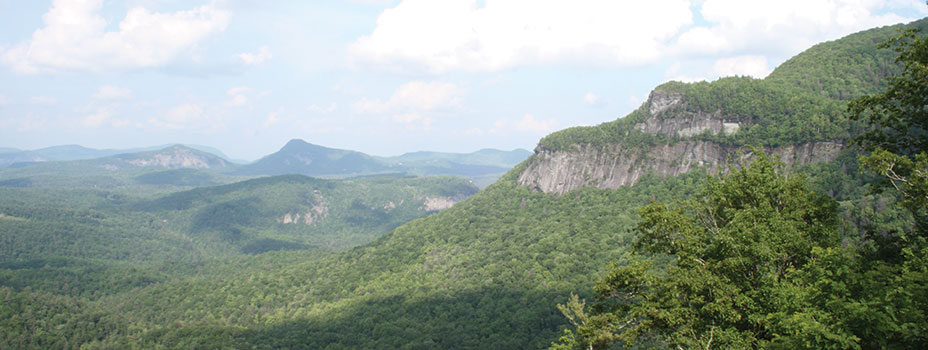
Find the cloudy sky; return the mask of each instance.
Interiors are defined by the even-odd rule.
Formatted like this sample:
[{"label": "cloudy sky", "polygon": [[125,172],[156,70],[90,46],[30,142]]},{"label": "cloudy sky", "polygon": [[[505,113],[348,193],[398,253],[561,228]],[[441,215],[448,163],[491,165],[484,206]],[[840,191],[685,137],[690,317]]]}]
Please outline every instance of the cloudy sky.
[{"label": "cloudy sky", "polygon": [[352,149],[379,156],[422,150],[468,152],[484,148],[533,148],[540,137],[565,127],[596,124],[622,117],[641,104],[653,87],[668,80],[710,80],[729,75],[765,76],[780,63],[812,45],[872,27],[912,21],[928,15],[928,6],[921,0],[651,0],[645,1],[599,0],[550,1],[546,0],[182,0],[0,0],[0,147],[33,149],[65,143],[98,148],[124,148],[183,143],[214,146],[234,158],[252,160],[275,151],[293,137],[329,147]]}]

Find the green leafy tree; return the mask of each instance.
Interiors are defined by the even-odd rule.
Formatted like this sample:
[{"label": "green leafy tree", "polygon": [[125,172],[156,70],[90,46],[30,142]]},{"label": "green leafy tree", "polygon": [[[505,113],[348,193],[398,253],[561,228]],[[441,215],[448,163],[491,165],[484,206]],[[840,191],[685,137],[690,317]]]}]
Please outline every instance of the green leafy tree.
[{"label": "green leafy tree", "polygon": [[867,155],[862,157],[861,161],[867,169],[884,176],[888,182],[904,199],[903,203],[915,216],[919,226],[920,240],[924,240],[927,227],[928,207],[928,130],[928,40],[912,28],[880,46],[891,47],[898,53],[897,61],[903,68],[900,75],[888,78],[889,85],[883,92],[858,98],[850,102],[848,106],[852,119],[861,120],[872,126],[869,130],[854,140]]},{"label": "green leafy tree", "polygon": [[[637,237],[629,263],[615,268],[596,286],[598,297],[590,315],[585,315],[574,300],[560,309],[586,322],[576,323],[576,333],[568,331],[553,348],[608,348],[614,340],[629,346],[662,343],[677,348],[853,348],[857,338],[845,330],[828,309],[816,304],[814,288],[801,272],[817,258],[816,254],[839,244],[838,224],[834,201],[809,190],[803,176],[783,176],[781,164],[761,154],[755,161],[726,177],[710,179],[697,199],[675,207],[656,202],[641,209]],[[647,257],[670,256],[673,262],[661,268]]]},{"label": "green leafy tree", "polygon": [[859,324],[859,333],[864,334],[863,345],[874,348],[919,348],[928,342],[925,332],[928,327],[928,152],[928,45],[928,39],[909,29],[881,46],[893,48],[897,53],[897,62],[902,65],[901,75],[888,78],[888,87],[883,92],[858,98],[850,102],[848,107],[853,119],[861,120],[870,125],[869,130],[854,140],[864,153],[859,159],[864,168],[882,176],[884,180],[882,189],[901,197],[900,204],[912,214],[914,225],[888,237],[881,237],[879,233],[871,233],[866,236],[878,246],[877,253],[863,254],[857,287],[860,292],[855,306],[867,306],[868,314],[851,313],[851,323]]}]

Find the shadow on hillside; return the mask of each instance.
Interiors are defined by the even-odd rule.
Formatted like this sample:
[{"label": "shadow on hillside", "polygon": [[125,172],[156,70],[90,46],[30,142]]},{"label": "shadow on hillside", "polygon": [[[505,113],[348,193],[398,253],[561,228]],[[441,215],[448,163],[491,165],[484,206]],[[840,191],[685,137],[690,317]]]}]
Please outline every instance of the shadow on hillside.
[{"label": "shadow on hillside", "polygon": [[171,348],[319,349],[529,349],[546,348],[558,337],[567,320],[555,309],[558,302],[564,303],[565,294],[557,293],[520,292],[511,290],[486,290],[449,297],[434,297],[423,299],[396,296],[359,302],[352,306],[344,307],[322,317],[291,320],[269,326],[244,329],[231,327],[201,326],[166,329],[149,333],[144,341],[151,345],[157,344]]}]

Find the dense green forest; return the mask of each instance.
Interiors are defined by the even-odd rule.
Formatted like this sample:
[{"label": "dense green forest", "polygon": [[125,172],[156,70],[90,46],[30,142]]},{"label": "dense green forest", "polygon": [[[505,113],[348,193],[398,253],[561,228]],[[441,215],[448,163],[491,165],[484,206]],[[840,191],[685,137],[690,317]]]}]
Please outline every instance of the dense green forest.
[{"label": "dense green forest", "polygon": [[[732,135],[695,135],[698,139],[732,145],[782,145],[824,140],[856,143],[830,162],[785,168],[763,155],[752,163],[731,164],[731,174],[710,174],[701,168],[675,177],[645,176],[633,186],[610,189],[582,188],[557,197],[518,185],[517,178],[531,158],[479,193],[465,180],[450,178],[378,177],[332,180],[286,175],[226,183],[221,176],[191,170],[120,173],[117,187],[28,186],[29,176],[11,176],[0,190],[0,348],[331,349],[458,349],[619,347],[627,344],[644,347],[917,348],[925,342],[926,309],[925,181],[926,155],[886,140],[924,140],[925,119],[906,125],[905,113],[895,115],[893,86],[926,86],[923,80],[885,79],[911,70],[890,50],[875,46],[899,34],[902,25],[871,30],[816,46],[783,64],[765,80],[738,77],[697,84],[668,83],[657,88],[684,95],[687,103],[661,113],[665,118],[707,111],[752,123]],[[618,143],[641,148],[681,141],[634,129],[643,109],[624,118],[595,127],[571,128],[543,138],[538,147],[551,150]],[[438,213],[428,210],[436,198],[463,200]],[[111,183],[94,172],[87,179]],[[54,182],[54,169],[39,174]],[[905,28],[928,27],[924,19]],[[174,187],[158,190],[163,181]]]}]

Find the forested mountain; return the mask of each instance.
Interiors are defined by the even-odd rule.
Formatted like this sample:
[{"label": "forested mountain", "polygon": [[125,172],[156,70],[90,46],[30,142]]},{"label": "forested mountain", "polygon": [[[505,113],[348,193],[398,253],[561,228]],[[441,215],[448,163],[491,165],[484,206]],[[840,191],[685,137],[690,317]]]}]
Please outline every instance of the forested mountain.
[{"label": "forested mountain", "polygon": [[339,178],[377,174],[410,174],[423,176],[440,175],[455,175],[469,178],[479,185],[486,186],[531,154],[525,150],[503,151],[488,149],[466,154],[433,152],[419,152],[409,153],[394,157],[373,157],[360,152],[329,148],[308,143],[302,140],[295,139],[288,142],[282,149],[255,162],[236,169],[232,173],[238,175],[267,175],[300,174],[319,177]]},{"label": "forested mountain", "polygon": [[399,156],[382,158],[386,162],[402,169],[408,173],[422,176],[437,175],[454,175],[468,177],[481,188],[488,186],[513,167],[523,161],[530,156],[531,152],[521,149],[506,151],[491,149],[485,149],[470,153],[418,152],[407,153]]},{"label": "forested mountain", "polygon": [[340,177],[379,173],[391,173],[391,167],[365,154],[354,151],[334,149],[312,144],[298,139],[291,140],[278,151],[240,168],[235,171],[236,174],[245,175],[268,175],[301,174],[312,176],[321,176]]},{"label": "forested mountain", "polygon": [[[844,146],[866,126],[847,117],[846,105],[852,94],[877,92],[886,87],[883,77],[899,70],[892,51],[876,49],[875,43],[894,37],[902,26],[870,30],[814,47],[786,62],[766,79],[734,78],[691,84],[673,82],[658,86],[644,105],[629,116],[597,126],[566,129],[543,138],[531,157],[484,190],[446,210],[400,226],[370,243],[336,254],[318,254],[311,250],[278,251],[226,260],[203,261],[201,266],[163,264],[149,270],[121,264],[96,275],[112,284],[51,286],[26,276],[71,274],[77,267],[53,261],[30,263],[27,258],[12,255],[25,248],[7,249],[0,290],[0,348],[286,348],[331,349],[358,348],[458,349],[546,348],[571,324],[556,307],[575,293],[586,299],[594,295],[593,284],[636,259],[630,252],[639,230],[639,209],[655,201],[669,203],[694,197],[707,206],[734,196],[705,196],[704,186],[725,194],[738,194],[739,188],[707,179],[707,174],[738,173],[760,150],[779,155],[792,174],[802,174],[809,187],[792,179],[782,188],[769,170],[743,175],[770,193],[796,193],[804,205],[831,203],[833,211],[811,208],[796,215],[821,218],[815,232],[835,234],[840,227],[847,245],[858,244],[858,230],[874,230],[889,234],[913,226],[912,216],[896,207],[897,197],[869,193],[875,177],[859,172],[855,151]],[[189,234],[174,237],[198,248],[197,234],[243,253],[248,241],[263,237],[309,245],[320,244],[282,227],[314,217],[329,180],[279,177],[184,192],[119,206],[128,213],[151,214],[153,231],[165,224],[188,228]],[[67,238],[72,226],[93,225],[111,218],[97,211],[122,199],[92,191],[83,209],[62,216],[60,229],[45,230]],[[336,152],[292,140],[294,149],[319,153],[329,169],[391,171],[356,153]],[[66,249],[66,253],[105,248],[118,255],[120,244],[97,242],[59,244],[52,248],[40,241],[16,246],[33,247],[34,256],[65,254],[42,249]],[[364,213],[357,223],[366,223],[390,206],[383,198],[369,195],[347,207]],[[23,210],[0,215],[0,223],[14,227],[32,223]],[[278,160],[284,169],[307,166],[306,160],[283,155]],[[302,193],[285,189],[293,181],[310,183]],[[674,263],[671,253],[653,260],[658,267]],[[29,205],[15,196],[3,196],[11,207]],[[28,236],[10,233],[4,239],[4,247]],[[925,28],[928,20],[908,24],[907,28]],[[276,203],[271,198],[291,200],[289,206]],[[253,190],[253,186],[267,183],[271,189]],[[262,213],[263,219],[250,218],[246,213]]]},{"label": "forested mountain", "polygon": [[124,153],[93,159],[62,161],[46,161],[30,163],[20,163],[8,168],[0,169],[0,187],[19,187],[123,189],[130,188],[137,191],[139,185],[151,185],[144,188],[153,191],[163,191],[163,186],[169,186],[168,190],[226,183],[245,178],[226,176],[219,173],[233,169],[237,166],[216,155],[181,145],[174,145],[162,149],[130,153]]},{"label": "forested mountain", "polygon": [[[170,147],[169,145],[132,149],[97,149],[89,148],[78,145],[59,145],[33,150],[4,149],[0,150],[0,168],[11,166],[22,166],[26,164],[41,162],[79,160],[99,158],[121,154],[125,154],[142,152],[153,151]],[[229,159],[217,150],[206,146],[190,145],[186,145],[186,147],[209,153],[215,154],[224,159]]]},{"label": "forested mountain", "polygon": [[[61,347],[73,340],[47,334],[51,343],[18,332],[35,325],[29,322],[85,322],[83,313],[97,308],[91,301],[157,285],[186,281],[202,274],[212,277],[214,268],[223,273],[249,271],[236,268],[239,264],[249,265],[265,259],[259,256],[289,251],[294,255],[273,261],[309,261],[371,241],[404,223],[444,209],[476,192],[476,188],[465,179],[446,177],[411,178],[373,177],[351,180],[324,180],[295,175],[250,180],[222,186],[206,187],[164,195],[141,196],[130,192],[73,189],[0,189],[0,298],[55,298],[57,305],[35,304],[18,305],[15,300],[5,299],[0,312],[13,312],[19,316],[7,317],[0,333],[0,348]],[[66,314],[54,320],[27,315],[28,323],[19,312],[20,305],[36,313],[50,312],[46,305]],[[70,327],[52,332],[92,334]]]}]

